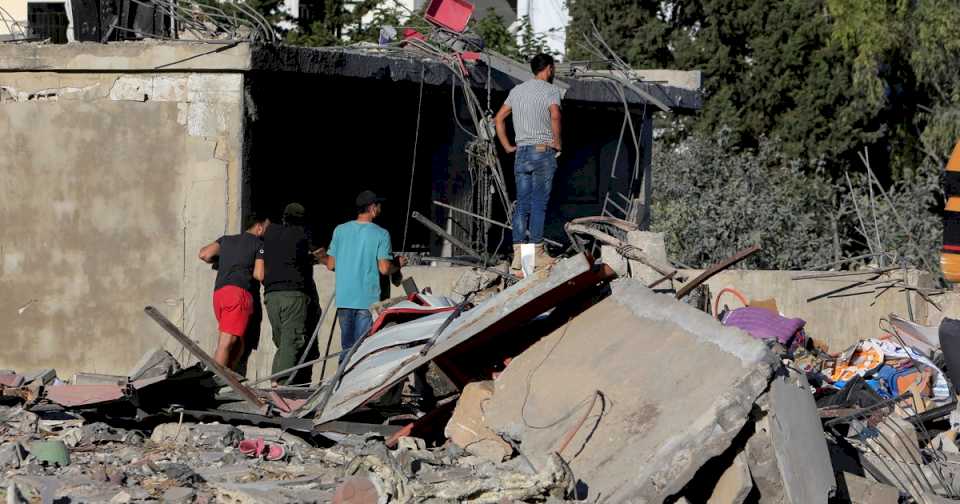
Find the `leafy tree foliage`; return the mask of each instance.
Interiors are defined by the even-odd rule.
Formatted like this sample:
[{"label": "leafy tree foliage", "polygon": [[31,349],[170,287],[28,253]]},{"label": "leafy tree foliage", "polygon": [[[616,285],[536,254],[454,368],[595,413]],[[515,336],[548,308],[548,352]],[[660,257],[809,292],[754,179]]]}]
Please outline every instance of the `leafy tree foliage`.
[{"label": "leafy tree foliage", "polygon": [[658,145],[653,161],[657,169],[654,189],[653,230],[664,232],[670,257],[690,266],[708,265],[751,245],[762,244],[764,252],[751,259],[751,267],[778,269],[798,268],[832,260],[835,254],[833,229],[836,224],[829,218],[836,204],[834,189],[829,179],[821,171],[785,157],[778,142],[764,139],[756,152],[731,150],[732,133],[725,131],[712,136],[695,135],[679,146]]},{"label": "leafy tree foliage", "polygon": [[[778,268],[808,266],[815,259],[864,251],[876,245],[878,227],[883,250],[924,259],[928,268],[935,269],[942,203],[938,177],[960,130],[960,41],[951,31],[960,15],[960,3],[955,0],[698,0],[675,2],[644,0],[570,0],[572,21],[568,35],[568,59],[589,59],[593,55],[584,49],[582,35],[596,25],[611,48],[635,67],[697,68],[703,71],[705,103],[700,114],[679,120],[669,116],[656,159],[654,226],[667,232],[679,259],[701,266],[719,259],[748,240],[761,239],[777,250],[757,259],[759,265]],[[871,207],[867,178],[858,156],[866,149],[891,203],[881,196],[877,183]],[[768,186],[756,185],[764,175],[772,180]],[[844,182],[849,171],[853,190]]]},{"label": "leafy tree foliage", "polygon": [[657,169],[654,182],[653,230],[664,232],[670,258],[699,268],[717,262],[750,245],[762,244],[764,251],[750,259],[749,267],[770,269],[802,269],[827,263],[871,249],[908,257],[913,265],[935,269],[942,230],[940,218],[930,210],[938,206],[939,170],[927,169],[910,174],[885,189],[888,200],[874,182],[874,199],[870,198],[868,175],[853,172],[850,185],[832,180],[822,162],[812,165],[785,155],[782,144],[774,139],[761,139],[756,150],[731,149],[732,135],[728,130],[707,136],[697,132],[678,145],[656,144],[653,162]]}]

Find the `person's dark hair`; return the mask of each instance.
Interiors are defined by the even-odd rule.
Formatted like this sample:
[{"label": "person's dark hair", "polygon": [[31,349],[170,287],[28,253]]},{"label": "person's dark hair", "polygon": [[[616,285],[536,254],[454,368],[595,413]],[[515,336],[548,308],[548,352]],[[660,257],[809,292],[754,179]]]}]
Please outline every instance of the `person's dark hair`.
[{"label": "person's dark hair", "polygon": [[292,202],[285,207],[283,214],[282,221],[284,225],[295,226],[302,226],[305,221],[305,208],[299,203]]},{"label": "person's dark hair", "polygon": [[254,212],[252,212],[244,218],[244,230],[249,230],[257,224],[263,223],[267,218]]},{"label": "person's dark hair", "polygon": [[535,76],[548,67],[555,64],[554,59],[551,55],[543,53],[539,53],[531,59],[530,63],[531,69]]},{"label": "person's dark hair", "polygon": [[357,215],[359,215],[367,212],[373,204],[372,202],[371,204],[361,205],[356,206],[356,211]]},{"label": "person's dark hair", "polygon": [[282,218],[283,225],[288,226],[301,226],[305,223],[305,219],[301,216],[289,215],[284,215]]}]

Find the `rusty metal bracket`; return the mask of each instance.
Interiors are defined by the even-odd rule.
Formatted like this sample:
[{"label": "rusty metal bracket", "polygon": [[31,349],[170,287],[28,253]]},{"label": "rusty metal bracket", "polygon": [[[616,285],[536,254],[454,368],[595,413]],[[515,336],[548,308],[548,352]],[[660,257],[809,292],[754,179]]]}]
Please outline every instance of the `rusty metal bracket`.
[{"label": "rusty metal bracket", "polygon": [[681,287],[676,294],[676,299],[681,299],[687,295],[694,289],[712,277],[724,270],[736,264],[761,250],[759,244],[742,250],[734,255],[710,267],[701,274]]}]

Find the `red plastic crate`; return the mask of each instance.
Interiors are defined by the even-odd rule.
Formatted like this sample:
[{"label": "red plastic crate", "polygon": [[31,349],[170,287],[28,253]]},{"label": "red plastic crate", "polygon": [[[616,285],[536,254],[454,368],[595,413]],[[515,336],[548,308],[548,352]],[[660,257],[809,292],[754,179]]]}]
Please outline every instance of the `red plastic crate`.
[{"label": "red plastic crate", "polygon": [[475,9],[474,5],[466,0],[432,0],[427,8],[425,14],[425,18],[429,21],[443,28],[456,32],[463,32],[466,28],[469,21]]}]

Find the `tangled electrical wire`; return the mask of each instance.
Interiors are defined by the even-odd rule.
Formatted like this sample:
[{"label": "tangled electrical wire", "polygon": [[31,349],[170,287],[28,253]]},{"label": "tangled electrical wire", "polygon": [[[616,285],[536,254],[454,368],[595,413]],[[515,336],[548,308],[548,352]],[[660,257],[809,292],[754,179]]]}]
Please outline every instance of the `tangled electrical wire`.
[{"label": "tangled electrical wire", "polygon": [[114,30],[140,37],[173,40],[192,40],[214,43],[226,43],[244,41],[264,43],[269,44],[278,42],[279,39],[270,22],[254,8],[241,1],[225,3],[169,0],[128,0],[133,4],[158,11],[169,19],[169,24],[159,33],[145,31],[135,26],[122,26],[116,22],[110,27]]},{"label": "tangled electrical wire", "polygon": [[[467,168],[471,190],[458,202],[460,206],[489,220],[493,215],[496,203],[498,203],[509,221],[513,210],[503,171],[496,148],[496,135],[490,103],[490,96],[492,83],[488,68],[487,83],[487,102],[485,107],[471,85],[466,69],[456,52],[452,52],[446,48],[460,42],[459,35],[437,29],[423,40],[414,38],[406,40],[406,48],[441,62],[450,70],[455,79],[451,83],[451,106],[454,123],[468,138],[466,146]],[[489,250],[489,233],[491,225],[486,220],[467,217],[472,221],[470,225],[453,231],[456,235],[476,248],[482,250]],[[471,123],[466,125],[461,121],[457,95],[461,95]],[[432,39],[444,40],[443,44],[433,43]],[[501,236],[500,245],[505,237]]]}]

